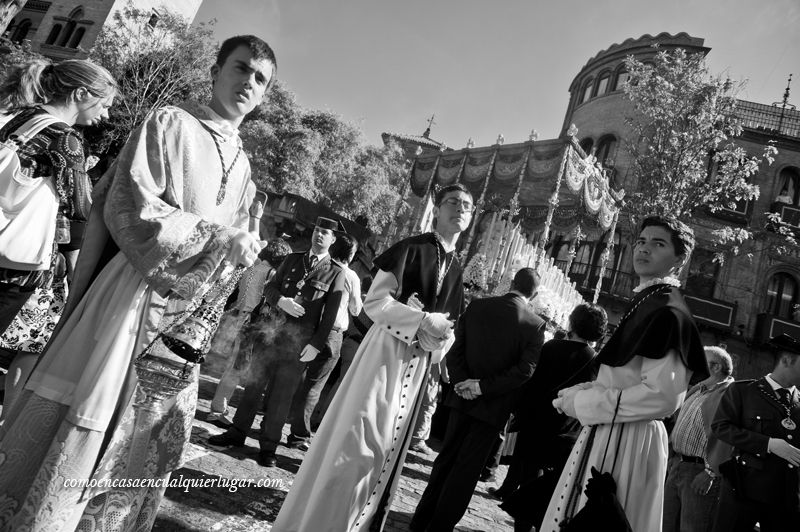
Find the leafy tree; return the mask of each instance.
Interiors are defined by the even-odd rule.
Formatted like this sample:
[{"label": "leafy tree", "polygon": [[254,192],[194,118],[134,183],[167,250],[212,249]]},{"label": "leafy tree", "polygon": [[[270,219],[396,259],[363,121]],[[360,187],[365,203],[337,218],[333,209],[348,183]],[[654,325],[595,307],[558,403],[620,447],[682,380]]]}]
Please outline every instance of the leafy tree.
[{"label": "leafy tree", "polygon": [[404,166],[405,158],[401,150],[396,145],[379,147],[367,145],[359,128],[331,112],[305,109],[298,104],[293,93],[279,81],[273,86],[267,100],[245,119],[239,131],[251,164],[254,180],[259,187],[277,192],[290,192],[323,204],[352,219],[360,219],[377,232],[394,218],[406,174]]},{"label": "leafy tree", "polygon": [[[702,54],[689,55],[681,48],[669,52],[659,51],[651,62],[643,63],[632,57],[625,59],[630,78],[623,89],[632,103],[634,112],[626,120],[632,135],[625,144],[632,160],[628,178],[635,190],[625,208],[634,225],[649,213],[671,214],[686,220],[707,208],[713,212],[723,208],[733,208],[738,201],[758,199],[760,187],[752,181],[762,163],[772,163],[776,149],[769,143],[759,156],[749,154],[733,140],[742,134],[742,124],[736,113],[737,95],[743,84],[710,74]],[[751,231],[742,227],[725,226],[713,233],[717,243],[727,245],[735,254],[743,242],[752,237]]]},{"label": "leafy tree", "polygon": [[110,111],[110,119],[100,128],[96,128],[87,135],[93,152],[114,156],[119,151],[132,130],[142,123],[147,114],[153,109],[191,99],[206,101],[210,94],[210,68],[216,51],[211,28],[208,24],[192,25],[187,19],[168,11],[161,12],[155,27],[149,24],[151,11],[136,8],[132,2],[114,15],[113,22],[104,27],[90,53],[90,58],[108,69],[118,82],[120,88],[118,97]]}]

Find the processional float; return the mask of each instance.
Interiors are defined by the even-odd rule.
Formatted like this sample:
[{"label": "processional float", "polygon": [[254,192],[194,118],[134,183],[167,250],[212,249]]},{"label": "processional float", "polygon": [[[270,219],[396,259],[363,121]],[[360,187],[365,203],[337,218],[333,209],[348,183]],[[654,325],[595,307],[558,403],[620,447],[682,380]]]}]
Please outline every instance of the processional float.
[{"label": "processional float", "polygon": [[[615,231],[624,191],[611,189],[607,174],[596,165],[593,156],[585,154],[578,145],[574,125],[565,138],[539,141],[534,130],[527,142],[504,145],[502,134],[494,145],[475,148],[470,141],[466,148],[416,156],[410,168],[408,182],[398,206],[396,221],[403,206],[411,193],[423,199],[406,223],[390,225],[384,235],[384,242],[388,244],[420,231],[430,230],[432,195],[437,188],[456,183],[462,183],[476,198],[476,209],[471,226],[462,238],[461,261],[465,265],[464,280],[478,296],[507,292],[514,274],[520,267],[536,267],[542,282],[536,302],[537,311],[549,318],[558,326],[565,327],[569,312],[584,299],[568,276],[578,240],[588,235],[607,240],[601,259],[601,268],[594,294],[595,303],[599,296],[607,262],[612,252]],[[546,256],[546,246],[551,233],[575,234],[570,246],[569,261],[564,269],[555,265],[553,258]]]}]

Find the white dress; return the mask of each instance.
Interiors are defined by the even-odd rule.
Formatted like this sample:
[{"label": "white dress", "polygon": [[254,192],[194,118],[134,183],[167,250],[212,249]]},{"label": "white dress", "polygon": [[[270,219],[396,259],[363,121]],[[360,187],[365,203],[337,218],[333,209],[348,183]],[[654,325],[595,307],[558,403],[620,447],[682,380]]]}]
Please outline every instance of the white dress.
[{"label": "white dress", "polygon": [[[565,517],[566,504],[573,490],[580,490],[580,496],[575,512],[585,505],[587,498],[583,492],[592,466],[599,470],[605,452],[618,395],[622,390],[622,396],[607,454],[603,471],[609,471],[617,456],[613,476],[617,484],[617,495],[634,532],[661,532],[664,487],[668,453],[668,441],[665,428],[660,420],[673,414],[683,402],[691,373],[674,350],[670,350],[662,359],[653,359],[636,356],[624,366],[616,367],[601,365],[597,378],[589,388],[576,392],[575,407],[578,418],[584,426],[562,473],[540,528],[541,532],[558,532]],[[588,451],[589,455],[583,476],[577,478],[578,468],[583,456]],[[590,448],[587,441],[592,425],[599,425]]]}]

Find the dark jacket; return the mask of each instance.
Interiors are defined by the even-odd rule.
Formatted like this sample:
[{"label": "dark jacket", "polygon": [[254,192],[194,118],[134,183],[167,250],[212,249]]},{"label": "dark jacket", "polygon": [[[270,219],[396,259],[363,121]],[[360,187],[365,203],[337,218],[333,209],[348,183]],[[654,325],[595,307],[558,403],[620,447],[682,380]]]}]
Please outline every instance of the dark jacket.
[{"label": "dark jacket", "polygon": [[[319,264],[307,272],[303,265],[303,261],[308,252],[297,252],[287,256],[273,277],[265,286],[264,297],[267,304],[275,308],[281,296],[293,298],[300,293],[305,313],[301,318],[286,317],[288,322],[306,326],[313,331],[309,344],[321,351],[324,346],[333,327],[344,292],[344,274],[342,268],[327,257]],[[305,280],[302,289],[297,289],[297,283],[301,280]]]},{"label": "dark jacket", "polygon": [[563,339],[548,341],[542,348],[540,358],[532,378],[523,385],[519,401],[514,413],[513,429],[531,431],[536,434],[536,438],[530,440],[533,445],[529,451],[537,460],[555,459],[569,453],[573,446],[582,427],[578,420],[557,411],[552,404],[559,390],[577,384],[594,380],[599,369],[595,359],[595,351],[586,343]]},{"label": "dark jacket", "polygon": [[790,511],[800,511],[800,476],[797,469],[783,459],[768,452],[768,441],[771,437],[787,440],[796,446],[800,440],[800,405],[796,400],[791,411],[791,418],[797,427],[791,431],[781,425],[781,420],[786,418],[786,411],[778,402],[769,383],[763,378],[758,380],[740,381],[730,385],[720,400],[712,426],[712,433],[719,439],[733,446],[734,457],[738,458],[739,466],[735,469],[738,473],[739,496]]},{"label": "dark jacket", "polygon": [[455,341],[446,358],[451,381],[453,385],[468,379],[479,379],[482,395],[473,400],[463,400],[454,393],[448,396],[445,404],[477,419],[502,429],[513,407],[516,403],[521,386],[530,378],[538,361],[544,338],[545,323],[531,311],[525,300],[520,296],[510,293],[503,296],[473,300],[459,320],[455,333]]}]

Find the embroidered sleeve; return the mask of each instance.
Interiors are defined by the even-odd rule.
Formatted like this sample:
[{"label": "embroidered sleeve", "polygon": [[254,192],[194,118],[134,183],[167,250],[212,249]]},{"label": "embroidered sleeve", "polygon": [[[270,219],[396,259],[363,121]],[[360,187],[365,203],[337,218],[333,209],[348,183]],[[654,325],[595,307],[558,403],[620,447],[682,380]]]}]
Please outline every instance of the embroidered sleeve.
[{"label": "embroidered sleeve", "polygon": [[167,146],[172,135],[177,135],[183,120],[167,107],[151,114],[142,126],[133,133],[115,164],[104,210],[104,221],[120,249],[154,289],[163,295],[170,291],[185,299],[191,298],[209,281],[213,280],[229,248],[231,238],[239,231],[235,228],[208,221],[198,214],[185,211],[165,200],[167,190],[173,188],[185,169],[175,167]]}]

